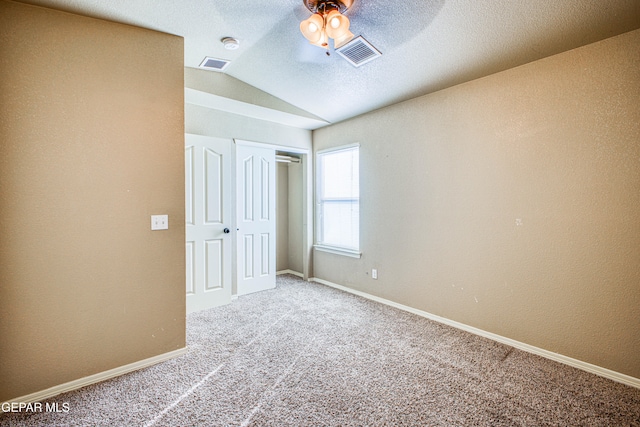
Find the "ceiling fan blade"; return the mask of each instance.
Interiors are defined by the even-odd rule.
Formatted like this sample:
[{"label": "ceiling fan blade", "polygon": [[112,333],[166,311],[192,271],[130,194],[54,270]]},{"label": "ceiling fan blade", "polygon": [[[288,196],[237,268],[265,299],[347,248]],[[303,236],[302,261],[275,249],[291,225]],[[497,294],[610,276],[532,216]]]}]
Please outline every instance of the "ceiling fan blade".
[{"label": "ceiling fan blade", "polygon": [[296,6],[294,10],[294,14],[299,21],[302,21],[309,18],[311,16],[311,12],[300,2],[299,6]]}]

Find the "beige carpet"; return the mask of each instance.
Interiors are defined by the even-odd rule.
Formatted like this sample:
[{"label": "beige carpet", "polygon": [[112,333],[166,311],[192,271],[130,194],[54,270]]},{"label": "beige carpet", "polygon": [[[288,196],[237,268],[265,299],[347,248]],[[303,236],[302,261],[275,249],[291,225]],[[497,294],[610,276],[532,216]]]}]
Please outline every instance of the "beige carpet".
[{"label": "beige carpet", "polygon": [[640,426],[640,391],[414,315],[320,285],[303,282],[293,276],[279,276],[277,289],[241,297],[230,305],[189,315],[187,329],[189,352],[186,356],[51,399],[47,402],[68,403],[69,413],[0,414],[0,426],[88,425],[113,426],[494,426]]}]

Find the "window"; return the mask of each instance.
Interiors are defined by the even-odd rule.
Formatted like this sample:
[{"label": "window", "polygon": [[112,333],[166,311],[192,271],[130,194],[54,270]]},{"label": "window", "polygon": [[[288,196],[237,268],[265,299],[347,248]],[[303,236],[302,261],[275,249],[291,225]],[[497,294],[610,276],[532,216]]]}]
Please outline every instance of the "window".
[{"label": "window", "polygon": [[359,145],[353,145],[317,152],[317,162],[316,223],[316,248],[333,252],[359,257]]}]

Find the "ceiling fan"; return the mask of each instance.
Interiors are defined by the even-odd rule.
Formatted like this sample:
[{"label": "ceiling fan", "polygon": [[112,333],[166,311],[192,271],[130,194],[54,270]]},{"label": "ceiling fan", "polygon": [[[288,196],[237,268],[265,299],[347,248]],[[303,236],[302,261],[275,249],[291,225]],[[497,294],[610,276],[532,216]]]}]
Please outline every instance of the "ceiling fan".
[{"label": "ceiling fan", "polygon": [[382,55],[381,53],[361,36],[355,37],[350,30],[350,20],[344,15],[356,0],[302,0],[305,6],[313,15],[300,23],[300,30],[303,35],[311,44],[325,49],[328,56],[330,55],[329,39],[333,39],[333,49],[354,66],[358,67]]},{"label": "ceiling fan", "polygon": [[329,38],[333,39],[336,50],[354,38],[354,34],[349,31],[350,21],[344,14],[352,5],[355,0],[302,0],[305,6],[313,15],[300,23],[300,30],[305,38],[312,44],[325,49],[329,49]]}]

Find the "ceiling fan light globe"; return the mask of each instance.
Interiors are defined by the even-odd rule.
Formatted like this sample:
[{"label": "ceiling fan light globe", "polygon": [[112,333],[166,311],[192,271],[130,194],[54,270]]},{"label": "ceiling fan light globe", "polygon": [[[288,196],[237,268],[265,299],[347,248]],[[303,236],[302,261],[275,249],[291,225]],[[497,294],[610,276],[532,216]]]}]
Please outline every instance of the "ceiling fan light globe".
[{"label": "ceiling fan light globe", "polygon": [[344,37],[349,31],[350,23],[348,18],[337,11],[333,9],[327,16],[327,21],[329,24],[326,29],[327,34],[330,38],[337,39]]},{"label": "ceiling fan light globe", "polygon": [[317,33],[319,34],[319,36],[318,40],[314,41],[310,41],[310,43],[316,46],[320,47],[324,49],[328,49],[329,48],[328,39],[327,35],[325,31],[321,31]]},{"label": "ceiling fan light globe", "polygon": [[300,30],[304,37],[312,43],[318,42],[323,36],[324,31],[320,31],[324,26],[324,19],[320,14],[315,14],[300,23]]}]

